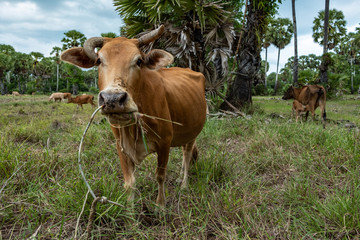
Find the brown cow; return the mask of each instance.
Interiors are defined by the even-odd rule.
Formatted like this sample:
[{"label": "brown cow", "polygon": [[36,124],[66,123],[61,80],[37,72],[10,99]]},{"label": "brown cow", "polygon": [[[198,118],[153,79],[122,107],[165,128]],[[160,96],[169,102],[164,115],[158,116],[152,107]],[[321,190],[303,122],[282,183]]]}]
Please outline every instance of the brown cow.
[{"label": "brown cow", "polygon": [[[173,62],[173,56],[165,51],[155,49],[146,54],[140,50],[140,47],[154,41],[163,33],[165,27],[161,27],[137,39],[129,39],[122,37],[112,39],[98,37],[87,40],[84,46],[70,49],[62,53],[61,59],[84,68],[98,66],[99,75],[98,82],[100,90],[99,97],[99,105],[103,106],[102,113],[107,117],[116,140],[118,152],[125,182],[124,187],[130,191],[129,200],[133,199],[135,180],[135,164],[139,164],[149,153],[156,152],[158,157],[157,162],[156,178],[158,186],[157,204],[163,206],[165,202],[165,192],[164,185],[170,147],[182,146],[183,158],[181,174],[183,174],[182,187],[186,187],[190,162],[191,158],[197,156],[197,149],[194,141],[202,129],[206,119],[205,79],[202,74],[189,69],[177,68],[163,68]],[[146,133],[146,142],[142,140],[142,135]],[[98,52],[93,51],[96,47],[101,47]]]},{"label": "brown cow", "polygon": [[309,105],[305,105],[301,104],[298,100],[294,100],[293,103],[292,111],[292,115],[296,114],[296,122],[298,122],[298,120],[299,116],[306,112],[310,111],[310,109]]},{"label": "brown cow", "polygon": [[79,106],[83,109],[83,106],[81,105],[89,103],[90,104],[94,107],[97,106],[94,103],[94,96],[85,94],[82,95],[78,96],[77,96],[73,98],[72,97],[68,98],[68,103],[71,103],[78,104],[77,108],[78,110]]},{"label": "brown cow", "polygon": [[68,99],[72,97],[70,96],[73,94],[69,93],[65,92],[64,94],[63,92],[64,99]]},{"label": "brown cow", "polygon": [[310,109],[306,111],[306,119],[307,119],[309,111],[311,112],[313,120],[315,119],[315,111],[318,106],[320,106],[321,112],[321,117],[324,129],[325,128],[326,114],[325,106],[326,102],[326,92],[324,87],[319,85],[307,85],[300,88],[296,88],[292,86],[290,86],[284,94],[283,99],[285,100],[292,99],[292,98],[297,100],[298,101],[303,105],[308,105],[308,109]]}]

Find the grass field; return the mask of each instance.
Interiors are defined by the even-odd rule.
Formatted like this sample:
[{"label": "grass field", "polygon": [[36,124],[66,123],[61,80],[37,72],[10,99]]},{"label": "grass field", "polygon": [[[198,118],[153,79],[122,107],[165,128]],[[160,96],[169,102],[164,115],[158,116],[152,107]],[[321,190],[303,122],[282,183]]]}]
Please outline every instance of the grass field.
[{"label": "grass field", "polygon": [[[197,142],[200,152],[199,160],[191,167],[189,188],[181,191],[177,180],[180,171],[182,154],[180,148],[171,151],[167,174],[166,189],[167,202],[165,210],[159,212],[154,203],[157,189],[155,178],[156,156],[151,154],[136,170],[137,186],[134,209],[130,209],[124,192],[122,175],[113,137],[108,125],[100,114],[96,116],[85,140],[83,155],[83,166],[89,182],[97,195],[103,195],[126,206],[122,207],[106,204],[98,204],[91,239],[359,239],[360,229],[360,187],[359,146],[360,134],[357,127],[348,128],[347,122],[359,127],[360,101],[348,96],[344,99],[327,101],[327,115],[329,119],[325,131],[319,121],[295,122],[290,120],[291,101],[284,101],[271,97],[254,97],[255,112],[250,120],[239,118],[209,118]],[[83,239],[88,220],[92,196],[87,194],[87,189],[78,170],[77,153],[80,139],[94,109],[89,105],[84,105],[84,110],[75,111],[76,106],[71,104],[48,102],[46,96],[0,96],[0,239],[75,239]]]}]

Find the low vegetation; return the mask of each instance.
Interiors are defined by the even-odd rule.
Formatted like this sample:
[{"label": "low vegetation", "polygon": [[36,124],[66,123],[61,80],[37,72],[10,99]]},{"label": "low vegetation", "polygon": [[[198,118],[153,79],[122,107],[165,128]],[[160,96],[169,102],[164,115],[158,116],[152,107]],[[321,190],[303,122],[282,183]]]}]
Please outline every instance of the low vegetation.
[{"label": "low vegetation", "polygon": [[[83,154],[83,167],[89,182],[96,194],[120,203],[125,207],[98,203],[91,239],[340,239],[353,239],[360,234],[360,222],[359,129],[360,101],[352,97],[327,101],[327,125],[324,131],[320,121],[300,123],[290,119],[291,102],[269,97],[256,97],[254,101],[253,114],[251,119],[229,117],[209,118],[198,140],[200,158],[192,165],[188,190],[181,190],[177,180],[180,171],[182,154],[180,149],[173,149],[170,156],[167,179],[167,204],[163,211],[159,211],[154,204],[157,188],[155,179],[156,155],[151,155],[136,169],[137,188],[133,212],[126,201],[121,170],[115,148],[114,138],[107,123],[100,114],[96,116],[85,140]],[[76,106],[71,104],[48,102],[48,96],[0,96],[0,239],[25,239],[32,236],[38,239],[64,239],[83,238],[88,221],[90,206],[93,200],[86,187],[78,170],[77,155],[79,141],[94,108],[86,104],[83,110],[76,111]]]}]

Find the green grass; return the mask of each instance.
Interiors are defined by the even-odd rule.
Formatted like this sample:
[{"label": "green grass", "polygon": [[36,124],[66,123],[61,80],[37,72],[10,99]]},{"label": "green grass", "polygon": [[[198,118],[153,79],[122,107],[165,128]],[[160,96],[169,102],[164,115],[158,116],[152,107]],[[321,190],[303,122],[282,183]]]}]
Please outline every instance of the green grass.
[{"label": "green grass", "polygon": [[[84,142],[83,165],[88,181],[97,195],[103,195],[126,206],[124,208],[106,204],[98,204],[92,235],[92,239],[355,239],[360,233],[360,205],[359,146],[360,134],[357,128],[346,128],[343,123],[349,121],[359,126],[359,101],[348,97],[342,100],[327,100],[327,115],[329,119],[325,131],[319,121],[296,122],[290,120],[291,102],[269,97],[255,97],[254,104],[256,111],[251,120],[231,118],[209,118],[197,142],[200,152],[199,160],[191,167],[189,188],[181,191],[178,181],[182,155],[180,148],[171,150],[167,174],[166,189],[167,204],[165,210],[159,213],[154,203],[157,191],[157,184],[155,180],[156,156],[150,154],[136,170],[137,187],[134,212],[130,211],[123,188],[123,179],[113,137],[108,125],[100,114],[96,116]],[[79,218],[78,236],[84,236],[92,200],[91,194],[85,199],[87,189],[78,171],[77,154],[80,138],[94,109],[85,104],[83,110],[75,112],[76,106],[71,104],[48,102],[46,96],[0,96],[0,189],[5,186],[0,198],[0,239],[27,239],[41,226],[37,234],[37,239],[74,239],[76,223]],[[79,216],[85,200],[85,208],[83,214]]]}]

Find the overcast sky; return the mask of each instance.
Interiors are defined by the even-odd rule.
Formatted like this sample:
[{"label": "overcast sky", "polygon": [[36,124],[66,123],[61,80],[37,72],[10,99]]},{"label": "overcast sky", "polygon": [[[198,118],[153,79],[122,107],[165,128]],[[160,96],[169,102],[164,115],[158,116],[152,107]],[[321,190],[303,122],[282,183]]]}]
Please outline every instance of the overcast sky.
[{"label": "overcast sky", "polygon": [[[119,34],[120,26],[123,24],[121,19],[115,11],[112,0],[0,0],[0,44],[8,44],[14,47],[16,51],[27,53],[34,51],[43,53],[45,56],[49,56],[51,51],[54,46],[62,46],[61,40],[66,32],[73,29],[80,31],[87,37],[100,36],[101,33],[112,32]],[[298,48],[299,56],[313,53],[319,56],[322,52],[322,47],[313,41],[312,36],[312,23],[320,10],[324,9],[325,4],[325,0],[296,0],[297,15],[298,35]],[[344,13],[348,31],[354,31],[356,26],[360,26],[359,0],[330,0],[330,9],[336,8]],[[292,20],[291,4],[291,0],[283,0],[283,4],[279,8],[279,17],[286,17]],[[292,41],[286,48],[281,51],[280,64],[280,69],[294,53]],[[277,50],[272,45],[268,50],[268,60],[270,64],[270,72],[276,71]],[[264,60],[264,51],[262,55]]]}]

